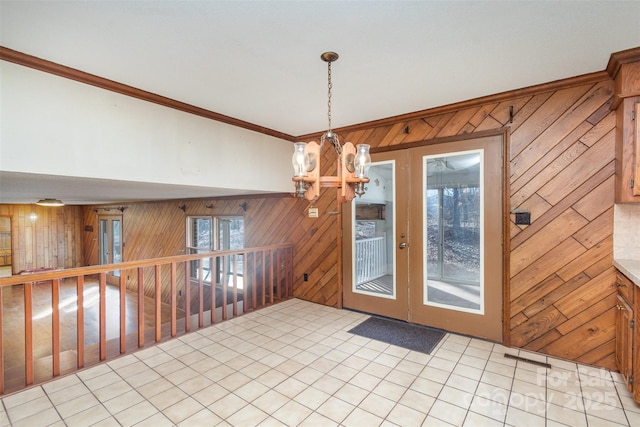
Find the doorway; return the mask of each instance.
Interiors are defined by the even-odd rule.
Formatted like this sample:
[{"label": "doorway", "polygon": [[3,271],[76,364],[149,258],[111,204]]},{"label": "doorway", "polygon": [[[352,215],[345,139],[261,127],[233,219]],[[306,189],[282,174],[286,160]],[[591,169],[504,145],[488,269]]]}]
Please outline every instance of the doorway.
[{"label": "doorway", "polygon": [[[207,253],[214,250],[219,251],[235,250],[244,248],[244,218],[240,216],[188,216],[187,221],[187,250],[189,254]],[[191,278],[199,281],[201,273],[204,284],[211,285],[213,280],[217,285],[225,283],[229,285],[233,277],[234,267],[239,289],[243,288],[243,263],[242,255],[216,256],[215,272],[212,268],[211,262],[212,258],[205,258],[201,260],[195,260],[191,262]],[[199,268],[199,262],[203,262],[203,269]]]},{"label": "doorway", "polygon": [[[122,226],[122,215],[101,215],[98,217],[99,227],[99,259],[101,265],[119,263],[123,261]],[[107,274],[106,280],[110,284],[119,284],[120,270],[113,270]]]},{"label": "doorway", "polygon": [[344,272],[343,303],[344,307],[501,342],[502,337],[503,283],[503,136],[497,135],[409,148],[373,154],[367,193],[344,208]]},{"label": "doorway", "polygon": [[[216,217],[216,250],[222,251],[244,249],[244,218],[240,216],[226,216],[224,217]],[[216,272],[217,279],[219,284],[233,285],[233,277],[235,273],[238,290],[243,288],[243,270],[244,262],[242,254],[235,255],[226,255],[217,259]]]},{"label": "doorway", "polygon": [[11,217],[7,216],[0,216],[0,277],[7,277],[12,275],[12,252],[11,223]]}]

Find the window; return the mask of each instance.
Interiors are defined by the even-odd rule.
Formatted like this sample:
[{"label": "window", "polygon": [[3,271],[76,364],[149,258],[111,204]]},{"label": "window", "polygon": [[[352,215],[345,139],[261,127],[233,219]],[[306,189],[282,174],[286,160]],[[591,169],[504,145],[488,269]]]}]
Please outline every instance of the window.
[{"label": "window", "polygon": [[[244,248],[244,221],[243,217],[228,216],[230,217],[216,217],[216,234],[215,245],[217,250],[235,250]],[[242,255],[229,255],[224,257],[218,258],[216,267],[217,273],[218,283],[222,284],[224,279],[228,285],[232,284],[232,280],[234,271],[234,260],[235,262],[235,271],[237,279],[238,288],[243,289],[243,259]]]},{"label": "window", "polygon": [[[240,249],[244,248],[244,217],[226,216],[217,217],[207,216],[189,216],[187,220],[187,254],[193,254],[206,253],[215,250],[219,251]],[[202,271],[202,281],[211,285],[212,277],[216,277],[216,284],[222,284],[225,279],[227,284],[231,285],[234,272],[234,264],[238,287],[242,289],[243,260],[241,255],[230,255],[216,258],[215,272],[212,273],[211,258],[202,259],[202,269],[200,269],[200,260],[191,261],[190,275],[193,280],[200,280],[200,271]]]},{"label": "window", "polygon": [[[99,218],[99,261],[102,265],[122,262],[122,216],[102,215]],[[114,270],[108,274],[107,280],[113,284],[113,278],[117,278],[121,275],[119,270]]]},{"label": "window", "polygon": [[[212,226],[213,220],[211,216],[192,216],[187,218],[187,250],[188,254],[195,254],[211,252],[213,249]],[[207,282],[211,282],[211,270],[210,259],[204,259],[202,269],[203,281]],[[193,279],[200,280],[199,260],[193,260],[191,264],[190,274]]]}]

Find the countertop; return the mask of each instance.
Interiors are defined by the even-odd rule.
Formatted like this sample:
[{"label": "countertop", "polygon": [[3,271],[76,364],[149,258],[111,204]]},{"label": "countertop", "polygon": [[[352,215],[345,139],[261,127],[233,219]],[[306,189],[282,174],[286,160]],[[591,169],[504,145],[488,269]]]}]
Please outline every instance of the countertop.
[{"label": "countertop", "polygon": [[638,286],[640,287],[640,260],[620,259],[614,259],[613,264],[617,268],[627,277]]}]

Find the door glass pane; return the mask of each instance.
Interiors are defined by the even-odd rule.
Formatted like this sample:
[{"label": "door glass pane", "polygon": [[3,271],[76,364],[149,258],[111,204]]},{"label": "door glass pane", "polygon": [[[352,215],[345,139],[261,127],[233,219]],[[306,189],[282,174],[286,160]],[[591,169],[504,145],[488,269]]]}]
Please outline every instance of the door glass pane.
[{"label": "door glass pane", "polygon": [[[121,229],[121,220],[112,220],[112,263],[120,263],[122,260]],[[121,271],[117,270],[113,272],[114,276],[119,277]]]},{"label": "door glass pane", "polygon": [[394,173],[395,162],[391,161],[373,163],[369,171],[370,182],[364,195],[354,199],[354,235],[353,249],[354,259],[351,265],[354,265],[353,292],[386,298],[396,299],[396,286],[394,274],[395,258],[394,244],[395,228],[394,208],[395,200]]},{"label": "door glass pane", "polygon": [[100,264],[104,265],[105,264],[109,264],[109,235],[108,220],[104,219],[99,220],[100,226]]},{"label": "door glass pane", "polygon": [[[241,217],[220,217],[215,219],[217,220],[217,232],[216,241],[218,250],[235,250],[244,248],[244,219]],[[217,267],[218,273],[219,283],[223,283],[225,273],[227,286],[232,284],[234,263],[237,281],[237,288],[243,289],[243,255],[229,255],[220,259]],[[220,263],[224,261],[224,266]]]},{"label": "door glass pane", "polygon": [[0,277],[12,276],[12,263],[11,240],[11,218],[7,216],[0,216]]},{"label": "door glass pane", "polygon": [[[212,217],[188,217],[187,246],[189,254],[194,254],[212,252]],[[199,279],[200,268],[200,261],[202,262],[203,282],[210,282],[211,278],[211,261],[209,257],[204,259],[191,261],[190,272],[192,278]]]},{"label": "door glass pane", "polygon": [[478,150],[424,157],[424,188],[426,193],[424,210],[425,238],[424,262],[425,270],[425,304],[463,311],[483,312],[482,240],[482,193],[481,189],[482,175],[482,151]]}]

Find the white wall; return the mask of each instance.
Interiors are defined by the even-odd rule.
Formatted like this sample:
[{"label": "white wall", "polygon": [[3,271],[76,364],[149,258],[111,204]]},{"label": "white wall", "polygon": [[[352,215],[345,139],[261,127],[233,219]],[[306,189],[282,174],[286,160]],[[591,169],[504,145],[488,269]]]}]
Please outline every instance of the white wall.
[{"label": "white wall", "polygon": [[356,203],[384,204],[387,200],[387,182],[383,177],[376,172],[375,167],[370,167],[368,174],[370,181],[366,186],[367,190],[362,196],[356,196]]},{"label": "white wall", "polygon": [[142,182],[201,186],[269,192],[292,192],[291,163],[292,144],[286,141],[147,102],[0,60],[0,170],[5,171],[94,178],[107,178]]},{"label": "white wall", "polygon": [[613,241],[614,259],[636,260],[640,260],[640,226],[640,204],[631,203],[627,204],[618,204],[614,205],[614,221]]}]

